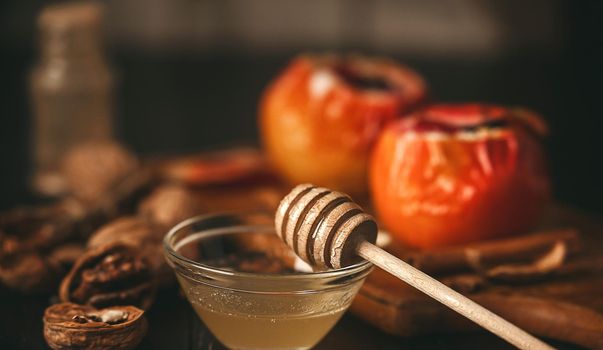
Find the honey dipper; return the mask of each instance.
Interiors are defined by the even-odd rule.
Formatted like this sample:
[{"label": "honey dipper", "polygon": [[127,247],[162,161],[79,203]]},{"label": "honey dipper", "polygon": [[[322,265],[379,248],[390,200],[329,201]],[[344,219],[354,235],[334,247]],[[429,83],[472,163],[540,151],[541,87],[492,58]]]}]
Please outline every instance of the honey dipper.
[{"label": "honey dipper", "polygon": [[490,311],[417,269],[374,245],[378,230],[376,222],[345,194],[308,184],[302,184],[294,188],[281,202],[277,210],[275,218],[276,232],[295,253],[311,265],[336,269],[354,264],[364,258],[417,289],[507,341],[520,349],[554,349],[548,345]]}]

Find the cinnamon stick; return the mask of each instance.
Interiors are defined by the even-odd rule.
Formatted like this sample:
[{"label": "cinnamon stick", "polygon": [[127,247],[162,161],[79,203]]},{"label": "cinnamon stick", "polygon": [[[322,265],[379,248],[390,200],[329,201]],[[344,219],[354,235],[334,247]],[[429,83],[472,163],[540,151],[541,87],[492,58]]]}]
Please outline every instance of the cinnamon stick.
[{"label": "cinnamon stick", "polygon": [[411,251],[394,245],[386,248],[402,259],[426,273],[439,274],[471,270],[471,262],[468,258],[468,254],[478,255],[484,264],[493,264],[517,262],[536,258],[545,253],[557,242],[564,242],[569,256],[581,250],[581,244],[579,234],[575,229],[568,228],[539,232],[527,235],[510,238],[482,242],[460,246],[447,247],[421,251]]}]

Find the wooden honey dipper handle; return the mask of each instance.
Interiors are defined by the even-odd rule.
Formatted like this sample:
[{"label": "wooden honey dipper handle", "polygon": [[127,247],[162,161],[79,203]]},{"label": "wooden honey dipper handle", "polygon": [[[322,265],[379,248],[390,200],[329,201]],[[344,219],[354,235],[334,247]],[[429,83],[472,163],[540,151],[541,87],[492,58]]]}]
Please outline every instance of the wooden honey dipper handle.
[{"label": "wooden honey dipper handle", "polygon": [[520,349],[554,349],[548,345],[497,315],[424,273],[374,245],[377,234],[377,225],[373,218],[367,214],[345,194],[305,184],[296,187],[281,201],[275,217],[276,232],[301,258],[313,265],[331,268],[339,268],[350,265],[364,258],[479,325],[497,335]]},{"label": "wooden honey dipper handle", "polygon": [[356,250],[357,254],[410,285],[488,330],[520,349],[553,349],[553,348],[516,326],[466,297],[443,284],[433,278],[376,246],[366,241],[362,241],[357,246]]}]

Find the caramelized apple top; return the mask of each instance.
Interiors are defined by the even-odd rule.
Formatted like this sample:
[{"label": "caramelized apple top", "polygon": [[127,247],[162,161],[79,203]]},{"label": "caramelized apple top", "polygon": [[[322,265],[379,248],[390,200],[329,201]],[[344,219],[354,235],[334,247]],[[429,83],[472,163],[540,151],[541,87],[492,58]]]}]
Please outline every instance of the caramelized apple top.
[{"label": "caramelized apple top", "polygon": [[361,72],[356,71],[350,66],[342,63],[334,67],[334,71],[339,78],[343,80],[346,84],[359,90],[368,90],[388,92],[394,92],[397,90],[402,90],[403,86],[394,86],[392,82],[390,82],[388,78],[382,75],[366,75]]},{"label": "caramelized apple top", "polygon": [[426,86],[420,76],[410,69],[398,63],[385,58],[366,57],[355,55],[342,56],[328,55],[304,56],[300,59],[308,59],[314,66],[314,78],[325,80],[325,76],[330,79],[329,86],[337,85],[341,87],[350,89],[352,93],[381,94],[392,94],[397,95],[405,101],[407,106],[412,106],[423,100],[425,96]]},{"label": "caramelized apple top", "polygon": [[513,108],[507,108],[495,105],[479,104],[469,104],[445,105],[436,105],[425,108],[412,114],[399,123],[400,130],[405,131],[413,131],[422,133],[433,132],[437,132],[447,134],[476,132],[482,130],[495,130],[508,128],[512,124],[521,126],[536,134],[546,134],[546,125],[535,115],[531,112],[523,109]]}]

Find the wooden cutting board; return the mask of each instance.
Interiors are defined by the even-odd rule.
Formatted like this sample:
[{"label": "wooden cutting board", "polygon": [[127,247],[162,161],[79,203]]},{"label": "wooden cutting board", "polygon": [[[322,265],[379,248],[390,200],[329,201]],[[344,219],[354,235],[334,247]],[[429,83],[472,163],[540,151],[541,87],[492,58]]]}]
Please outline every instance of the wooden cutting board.
[{"label": "wooden cutting board", "polygon": [[[556,207],[550,209],[546,216],[542,229],[546,230],[563,227],[571,227],[579,232],[581,244],[577,247],[573,241],[568,244],[570,248],[561,268],[543,276],[516,281],[484,280],[482,272],[451,269],[436,275],[438,279],[448,282],[460,281],[460,285],[467,284],[472,285],[474,280],[479,280],[481,285],[471,290],[461,291],[467,296],[535,335],[568,342],[594,349],[603,349],[603,226],[592,219],[565,208]],[[353,313],[388,333],[406,337],[474,330],[478,326],[376,267],[362,287],[351,308]],[[400,255],[400,248],[394,244],[386,247]]]}]

